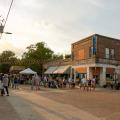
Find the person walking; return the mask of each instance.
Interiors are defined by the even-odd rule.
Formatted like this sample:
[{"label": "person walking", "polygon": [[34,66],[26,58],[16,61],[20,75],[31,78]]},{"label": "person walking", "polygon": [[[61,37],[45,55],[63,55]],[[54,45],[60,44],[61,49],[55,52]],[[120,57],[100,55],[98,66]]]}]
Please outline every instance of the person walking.
[{"label": "person walking", "polygon": [[9,95],[8,85],[9,81],[8,76],[6,73],[3,77],[3,84],[5,91],[7,94],[8,97]]},{"label": "person walking", "polygon": [[35,79],[34,77],[35,81],[36,90],[40,90],[40,79],[38,75],[36,73],[35,75]]}]

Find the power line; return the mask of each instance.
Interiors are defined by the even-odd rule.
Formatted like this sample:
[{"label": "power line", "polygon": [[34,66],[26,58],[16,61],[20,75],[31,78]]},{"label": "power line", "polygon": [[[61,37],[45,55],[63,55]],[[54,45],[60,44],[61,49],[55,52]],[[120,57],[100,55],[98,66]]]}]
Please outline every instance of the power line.
[{"label": "power line", "polygon": [[4,27],[5,29],[6,22],[7,22],[10,11],[14,0],[12,0],[10,4],[10,6],[5,20]]}]

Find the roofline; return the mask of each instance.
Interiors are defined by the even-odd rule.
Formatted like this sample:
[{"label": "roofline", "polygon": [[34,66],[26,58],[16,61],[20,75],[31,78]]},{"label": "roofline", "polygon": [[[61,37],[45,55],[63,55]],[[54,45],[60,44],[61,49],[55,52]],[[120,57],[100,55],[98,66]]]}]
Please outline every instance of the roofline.
[{"label": "roofline", "polygon": [[73,45],[85,40],[95,35],[102,37],[108,38],[114,40],[120,41],[120,39],[115,38],[103,35],[98,34],[94,33],[96,34],[93,34],[89,36],[79,40],[79,41],[73,43],[70,45]]},{"label": "roofline", "polygon": [[79,43],[79,42],[87,39],[95,35],[99,35],[97,34],[93,34],[91,35],[87,36],[89,37],[85,37],[71,44],[73,45]]},{"label": "roofline", "polygon": [[114,40],[120,41],[120,39],[115,38],[103,35],[97,34],[96,35],[98,36],[108,38]]}]

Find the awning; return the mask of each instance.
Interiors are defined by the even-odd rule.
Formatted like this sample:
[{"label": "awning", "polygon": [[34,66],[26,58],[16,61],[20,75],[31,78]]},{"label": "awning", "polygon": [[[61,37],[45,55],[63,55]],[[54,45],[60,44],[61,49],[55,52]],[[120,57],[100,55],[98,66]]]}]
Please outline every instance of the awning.
[{"label": "awning", "polygon": [[38,73],[34,71],[29,68],[28,68],[24,70],[18,73],[22,74],[36,74]]},{"label": "awning", "polygon": [[85,67],[81,67],[74,69],[79,73],[87,73],[87,68]]},{"label": "awning", "polygon": [[46,74],[53,74],[53,72],[58,68],[56,67],[50,67],[43,73]]},{"label": "awning", "polygon": [[60,66],[52,73],[55,74],[69,74],[70,72],[70,66],[68,65],[66,66]]}]

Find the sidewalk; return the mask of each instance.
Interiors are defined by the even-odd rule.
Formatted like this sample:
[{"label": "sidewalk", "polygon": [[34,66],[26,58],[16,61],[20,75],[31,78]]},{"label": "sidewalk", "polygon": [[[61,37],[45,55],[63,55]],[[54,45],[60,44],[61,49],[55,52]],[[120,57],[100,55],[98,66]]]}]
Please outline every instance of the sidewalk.
[{"label": "sidewalk", "polygon": [[10,103],[8,102],[7,97],[10,97],[8,96],[0,96],[0,120],[20,120],[20,118]]}]

